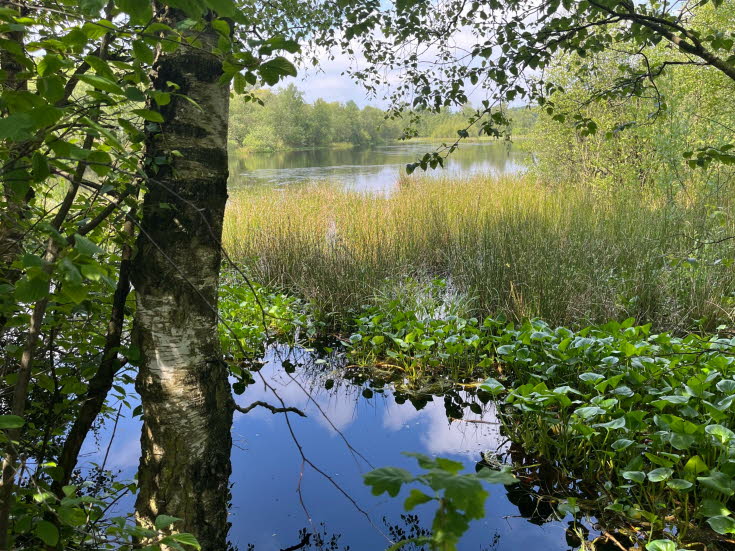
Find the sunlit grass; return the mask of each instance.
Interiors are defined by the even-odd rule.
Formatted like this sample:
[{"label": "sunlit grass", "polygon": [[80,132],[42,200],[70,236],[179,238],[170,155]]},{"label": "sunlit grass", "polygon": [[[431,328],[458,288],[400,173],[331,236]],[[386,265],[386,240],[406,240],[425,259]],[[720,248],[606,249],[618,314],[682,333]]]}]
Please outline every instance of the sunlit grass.
[{"label": "sunlit grass", "polygon": [[232,256],[247,264],[259,281],[285,289],[315,303],[322,312],[346,315],[397,287],[405,278],[421,281],[443,276],[475,314],[504,314],[513,320],[540,316],[551,323],[575,326],[630,317],[675,331],[697,324],[710,330],[720,322],[731,323],[735,280],[731,264],[735,251],[733,239],[703,246],[700,241],[713,241],[735,233],[735,226],[723,198],[688,191],[685,201],[669,195],[633,189],[610,192],[581,188],[548,188],[528,177],[478,177],[469,179],[402,179],[398,189],[389,196],[348,192],[326,184],[283,189],[257,188],[238,190],[230,199],[225,227],[225,245]]}]

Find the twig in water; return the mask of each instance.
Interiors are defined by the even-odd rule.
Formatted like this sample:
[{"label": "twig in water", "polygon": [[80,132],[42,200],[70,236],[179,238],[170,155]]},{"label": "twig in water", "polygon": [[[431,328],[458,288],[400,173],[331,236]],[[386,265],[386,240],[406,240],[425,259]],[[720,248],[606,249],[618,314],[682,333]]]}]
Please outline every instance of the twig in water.
[{"label": "twig in water", "polygon": [[273,414],[290,412],[295,413],[302,417],[306,417],[305,413],[297,408],[293,407],[283,407],[279,408],[265,402],[261,401],[256,401],[246,407],[243,407],[236,404],[235,407],[236,410],[242,413],[247,413],[255,408],[259,406],[270,410]]},{"label": "twig in water", "polygon": [[306,533],[302,539],[301,542],[293,546],[291,546],[287,548],[282,549],[281,551],[295,551],[304,547],[309,544],[312,534],[310,533]]}]

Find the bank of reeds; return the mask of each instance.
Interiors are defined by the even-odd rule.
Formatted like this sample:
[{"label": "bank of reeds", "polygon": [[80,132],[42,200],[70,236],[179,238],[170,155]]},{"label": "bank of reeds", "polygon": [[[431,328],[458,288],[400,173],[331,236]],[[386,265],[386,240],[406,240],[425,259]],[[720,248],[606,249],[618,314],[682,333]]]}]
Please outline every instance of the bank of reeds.
[{"label": "bank of reeds", "polygon": [[711,330],[721,322],[733,326],[735,273],[731,264],[735,253],[735,225],[726,201],[727,192],[716,195],[689,190],[680,197],[635,189],[611,192],[574,187],[553,189],[524,176],[499,178],[481,177],[466,179],[404,179],[392,195],[374,195],[344,191],[329,185],[301,186],[287,189],[253,188],[233,192],[228,208],[224,241],[232,256],[248,265],[259,282],[280,287],[314,302],[322,312],[348,315],[408,278],[421,281],[437,277],[446,278],[477,314],[523,319],[538,316],[553,324],[576,326],[633,316],[641,323],[652,322],[654,327],[677,331],[697,326]]}]

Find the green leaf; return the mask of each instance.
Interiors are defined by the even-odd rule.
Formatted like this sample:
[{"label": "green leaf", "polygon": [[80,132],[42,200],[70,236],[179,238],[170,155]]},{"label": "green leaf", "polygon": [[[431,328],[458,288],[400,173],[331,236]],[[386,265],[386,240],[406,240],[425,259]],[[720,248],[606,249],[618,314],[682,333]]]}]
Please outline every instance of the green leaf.
[{"label": "green leaf", "polygon": [[709,476],[703,477],[697,477],[697,480],[704,486],[727,496],[732,496],[735,492],[732,488],[732,479],[724,473],[712,470]]},{"label": "green leaf", "polygon": [[692,482],[682,479],[672,479],[667,482],[666,486],[672,489],[682,491],[692,488],[693,484]]},{"label": "green leaf", "polygon": [[646,551],[676,551],[676,545],[673,541],[667,540],[654,540],[646,544]]},{"label": "green leaf", "polygon": [[644,482],[646,477],[644,472],[638,471],[626,471],[622,473],[623,478],[642,484]]},{"label": "green leaf", "polygon": [[709,498],[702,499],[702,502],[699,511],[700,514],[706,517],[724,516],[728,516],[732,513],[723,503],[717,500]]},{"label": "green leaf", "polygon": [[136,40],[132,42],[133,54],[137,59],[146,64],[152,64],[154,60],[154,52],[152,48],[142,40]]},{"label": "green leaf", "polygon": [[678,450],[684,450],[690,447],[694,443],[696,439],[693,435],[681,433],[676,433],[671,436],[670,442],[672,446]]},{"label": "green leaf", "polygon": [[732,517],[728,516],[717,516],[706,519],[711,528],[716,532],[720,534],[731,534],[735,533],[735,521]]},{"label": "green leaf", "polygon": [[487,378],[480,386],[480,388],[488,392],[493,396],[496,397],[500,394],[506,390],[503,384],[493,378]]},{"label": "green leaf", "polygon": [[17,301],[27,303],[35,302],[47,296],[49,292],[49,285],[47,277],[43,277],[39,276],[30,278],[29,280],[27,276],[18,281],[15,288],[15,297]]},{"label": "green leaf", "polygon": [[670,478],[673,473],[673,469],[664,467],[660,467],[651,471],[647,475],[648,479],[652,482],[662,482]]},{"label": "green leaf", "polygon": [[219,16],[224,17],[230,17],[234,16],[236,12],[236,8],[235,3],[231,0],[206,0],[207,5]]},{"label": "green leaf", "polygon": [[14,415],[0,415],[0,429],[16,429],[21,428],[24,424],[24,420],[22,417]]},{"label": "green leaf", "polygon": [[82,74],[77,76],[79,80],[88,84],[102,91],[121,95],[125,95],[124,90],[116,83],[105,77],[97,75]]},{"label": "green leaf", "polygon": [[43,520],[39,521],[34,530],[34,534],[48,546],[54,546],[58,543],[59,533],[55,525],[50,522]]},{"label": "green leaf", "polygon": [[38,63],[37,68],[39,76],[43,77],[51,74],[57,71],[62,65],[60,58],[54,54],[46,54]]},{"label": "green leaf", "polygon": [[705,428],[705,432],[717,438],[721,443],[726,444],[735,437],[735,433],[726,427],[718,424],[709,425]]},{"label": "green leaf", "polygon": [[518,479],[514,476],[507,466],[499,471],[485,468],[482,469],[475,475],[479,478],[491,484],[511,485],[517,483]]},{"label": "green leaf", "polygon": [[32,158],[32,173],[35,180],[39,182],[45,180],[50,174],[50,170],[48,162],[45,156],[38,152],[34,152]]},{"label": "green leaf", "polygon": [[57,515],[62,522],[70,526],[81,526],[85,524],[87,520],[87,516],[82,509],[75,507],[70,507],[62,506],[57,511]]},{"label": "green leaf", "polygon": [[154,523],[156,529],[161,530],[168,528],[172,525],[182,520],[181,518],[171,516],[162,514],[157,516]]},{"label": "green leaf", "polygon": [[147,24],[152,17],[152,4],[147,0],[116,0],[116,4],[121,10],[129,15],[133,24]]},{"label": "green leaf", "polygon": [[162,115],[158,112],[148,109],[135,109],[131,111],[140,116],[144,119],[148,121],[159,123],[163,123],[164,119]]},{"label": "green leaf", "polygon": [[608,422],[595,425],[593,426],[601,428],[605,428],[609,430],[613,430],[623,428],[625,427],[625,417],[621,416]]},{"label": "green leaf", "polygon": [[583,373],[578,377],[586,383],[596,383],[603,380],[605,376],[598,373]]},{"label": "green leaf", "polygon": [[407,511],[411,511],[418,505],[426,503],[434,499],[421,491],[414,488],[406,499],[404,503],[404,509]]},{"label": "green leaf", "polygon": [[93,256],[97,254],[101,254],[103,252],[101,248],[87,238],[78,234],[74,234],[74,248],[81,254],[87,256]]},{"label": "green leaf", "polygon": [[570,498],[560,503],[557,507],[557,512],[563,515],[574,515],[580,512],[580,508],[577,504],[576,498]]},{"label": "green leaf", "polygon": [[61,289],[61,294],[66,297],[74,303],[79,304],[87,298],[89,294],[89,286],[81,284],[69,283],[63,285]]},{"label": "green leaf", "polygon": [[26,113],[16,113],[0,119],[0,139],[8,139],[12,141],[20,141],[31,137],[30,129],[34,128],[34,122],[30,115]]},{"label": "green leaf", "polygon": [[383,493],[388,493],[391,497],[395,497],[399,492],[402,485],[415,480],[412,474],[406,470],[394,467],[383,467],[364,474],[364,482],[368,485],[372,487],[372,493],[379,496]]},{"label": "green leaf", "polygon": [[586,407],[582,407],[578,408],[573,413],[583,419],[589,419],[593,417],[599,415],[607,413],[604,409],[594,406],[590,406]]},{"label": "green leaf", "polygon": [[623,450],[634,444],[634,441],[627,439],[618,439],[611,446],[614,451],[618,451]]},{"label": "green leaf", "polygon": [[684,467],[685,474],[694,475],[702,473],[706,472],[710,469],[700,456],[696,455],[688,460]]},{"label": "green leaf", "polygon": [[280,79],[286,76],[296,76],[297,72],[295,67],[290,61],[283,57],[279,56],[262,63],[258,69],[264,82],[269,85],[274,85],[278,83]]},{"label": "green leaf", "polygon": [[187,533],[178,533],[176,534],[172,534],[164,538],[161,543],[165,544],[166,543],[175,542],[179,543],[193,547],[198,550],[200,550],[201,546],[196,538],[193,534]]},{"label": "green leaf", "polygon": [[91,17],[97,16],[106,4],[106,0],[79,0],[79,6],[83,14]]}]

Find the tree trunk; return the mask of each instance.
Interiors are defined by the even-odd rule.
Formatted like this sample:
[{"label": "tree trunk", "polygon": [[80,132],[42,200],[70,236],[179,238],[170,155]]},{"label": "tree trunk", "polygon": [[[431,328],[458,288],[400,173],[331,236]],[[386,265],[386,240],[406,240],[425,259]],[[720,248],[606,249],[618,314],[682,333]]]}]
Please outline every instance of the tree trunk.
[{"label": "tree trunk", "polygon": [[[220,241],[227,191],[228,168],[226,143],[228,122],[229,89],[218,82],[222,72],[221,60],[209,53],[218,38],[211,28],[197,34],[200,44],[194,48],[182,47],[173,52],[160,51],[151,76],[155,90],[172,91],[167,82],[175,83],[191,101],[173,94],[170,103],[158,109],[165,120],[157,131],[149,127],[146,156],[149,179],[132,278],[136,293],[135,338],[142,357],[136,385],[143,407],[142,455],[138,472],[139,490],[136,505],[138,520],[149,527],[158,515],[164,514],[185,519],[174,528],[195,534],[205,551],[224,551],[227,538],[232,414],[234,405],[217,335],[217,293],[221,260]],[[160,12],[162,22],[172,26],[185,17],[174,9]]]}]

